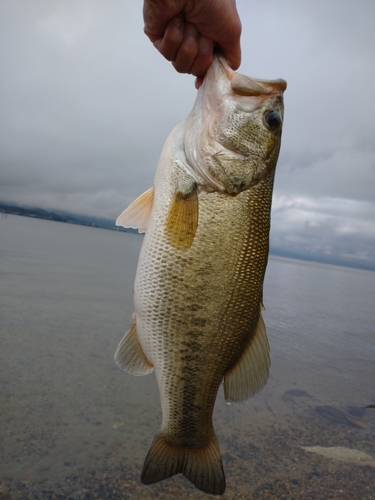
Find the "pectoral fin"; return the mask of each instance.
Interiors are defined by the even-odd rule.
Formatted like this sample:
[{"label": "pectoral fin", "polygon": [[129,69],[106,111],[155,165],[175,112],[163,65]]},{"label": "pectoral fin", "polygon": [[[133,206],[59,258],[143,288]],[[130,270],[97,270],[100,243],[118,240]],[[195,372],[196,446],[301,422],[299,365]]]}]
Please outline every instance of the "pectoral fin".
[{"label": "pectoral fin", "polygon": [[114,358],[117,365],[129,373],[136,375],[146,375],[152,372],[154,368],[145,355],[139,341],[136,327],[135,314],[133,316],[133,321],[131,326],[121,341],[116,351]]},{"label": "pectoral fin", "polygon": [[138,229],[138,233],[144,233],[148,226],[153,205],[154,193],[154,188],[151,187],[141,195],[126,208],[116,220],[116,225],[130,228]]},{"label": "pectoral fin", "polygon": [[178,249],[185,250],[189,249],[193,242],[198,225],[198,197],[196,187],[196,183],[192,183],[178,188],[174,194],[168,213],[165,229],[165,233],[172,246]]},{"label": "pectoral fin", "polygon": [[232,369],[227,372],[224,377],[224,394],[226,402],[231,403],[241,402],[247,399],[256,393],[266,384],[269,374],[270,363],[269,350],[269,345],[264,322],[261,313],[260,314],[256,331],[247,347],[239,360]]}]

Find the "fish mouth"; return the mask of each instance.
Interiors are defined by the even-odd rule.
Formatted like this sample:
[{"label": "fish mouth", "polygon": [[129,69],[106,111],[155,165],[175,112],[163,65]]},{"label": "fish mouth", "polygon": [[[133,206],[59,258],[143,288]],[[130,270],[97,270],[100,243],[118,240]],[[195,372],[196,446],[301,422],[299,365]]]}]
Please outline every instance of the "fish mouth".
[{"label": "fish mouth", "polygon": [[229,110],[233,111],[233,106],[241,112],[250,113],[254,112],[261,108],[264,102],[269,100],[271,106],[275,105],[282,115],[283,103],[283,93],[287,85],[283,79],[271,80],[261,80],[243,75],[231,69],[226,60],[220,53],[216,52],[212,62],[198,91],[196,102],[185,124],[184,143],[184,149],[187,163],[200,182],[217,191],[225,191],[235,193],[243,191],[242,180],[229,183],[225,187],[209,168],[206,159],[216,154],[220,155],[221,151],[237,155],[240,161],[245,161],[251,158],[248,153],[232,142],[222,130],[221,121],[221,115]]},{"label": "fish mouth", "polygon": [[235,71],[230,68],[225,58],[221,55],[217,54],[216,61],[219,68],[216,68],[224,72],[230,82],[230,86],[234,94],[245,97],[255,97],[262,100],[274,96],[283,94],[287,87],[287,83],[284,79],[268,80],[262,80],[246,76]]},{"label": "fish mouth", "polygon": [[232,99],[238,107],[250,112],[258,110],[264,100],[276,97],[282,100],[283,93],[288,85],[284,79],[270,80],[262,80],[255,78],[246,76],[231,69],[223,55],[219,52],[215,52],[213,60],[211,65],[198,92],[198,98],[196,102],[202,106],[203,112],[202,116],[204,121],[214,110],[218,109],[225,98]]}]

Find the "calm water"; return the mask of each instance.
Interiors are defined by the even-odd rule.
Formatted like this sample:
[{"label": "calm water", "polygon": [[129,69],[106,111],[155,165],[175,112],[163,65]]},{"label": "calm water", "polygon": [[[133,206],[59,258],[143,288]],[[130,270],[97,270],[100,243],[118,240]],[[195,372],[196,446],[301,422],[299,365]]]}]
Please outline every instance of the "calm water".
[{"label": "calm water", "polygon": [[[161,414],[154,376],[134,377],[119,370],[112,361],[116,347],[130,323],[133,310],[132,291],[138,254],[142,240],[140,236],[14,216],[0,218],[0,266],[1,292],[0,317],[1,425],[0,462],[0,499],[101,499],[206,498],[181,476],[149,487],[140,484],[139,476],[144,458],[160,424]],[[214,415],[214,423],[222,451],[227,481],[226,499],[375,499],[375,468],[330,459],[302,450],[302,446],[340,446],[363,451],[375,458],[375,408],[363,409],[375,401],[375,273],[371,272],[271,257],[267,271],[264,294],[266,323],[270,340],[272,364],[269,382],[260,394],[243,404],[226,406],[220,391]]]}]

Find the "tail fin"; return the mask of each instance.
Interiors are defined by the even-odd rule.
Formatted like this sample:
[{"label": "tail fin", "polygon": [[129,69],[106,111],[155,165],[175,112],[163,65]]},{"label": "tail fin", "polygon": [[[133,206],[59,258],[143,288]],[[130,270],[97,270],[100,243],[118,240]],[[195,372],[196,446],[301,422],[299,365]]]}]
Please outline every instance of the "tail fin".
[{"label": "tail fin", "polygon": [[146,457],[141,476],[142,483],[147,484],[151,484],[168,478],[179,473],[181,473],[199,489],[206,493],[219,495],[224,493],[226,486],[220,451],[214,430],[207,445],[203,447],[190,448],[186,447],[181,447],[169,443],[165,435],[161,434],[157,435],[154,440]]}]

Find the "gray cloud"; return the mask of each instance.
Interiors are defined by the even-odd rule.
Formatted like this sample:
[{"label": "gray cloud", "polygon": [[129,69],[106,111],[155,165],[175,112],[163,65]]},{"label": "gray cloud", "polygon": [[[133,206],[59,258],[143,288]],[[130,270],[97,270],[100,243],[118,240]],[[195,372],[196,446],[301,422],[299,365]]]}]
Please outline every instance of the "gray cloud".
[{"label": "gray cloud", "polygon": [[[168,132],[190,112],[196,94],[192,77],[178,74],[157,52],[144,35],[140,2],[89,0],[36,0],[3,0],[0,23],[1,67],[0,199],[47,208],[55,208],[102,216],[116,217],[131,200],[151,185],[159,154]],[[242,72],[260,78],[285,78],[288,82],[283,143],[276,176],[271,243],[279,249],[335,255],[375,265],[375,194],[375,122],[375,101],[373,87],[375,72],[375,3],[366,1],[332,0],[328,2],[239,0],[237,4],[243,24],[242,48],[243,52]]]},{"label": "gray cloud", "polygon": [[275,251],[281,253],[287,252],[318,260],[323,258],[344,263],[360,264],[374,269],[375,255],[374,237],[375,231],[375,204],[368,202],[363,202],[341,198],[321,197],[317,198],[276,196],[274,200],[274,207],[272,221],[271,244]]}]

